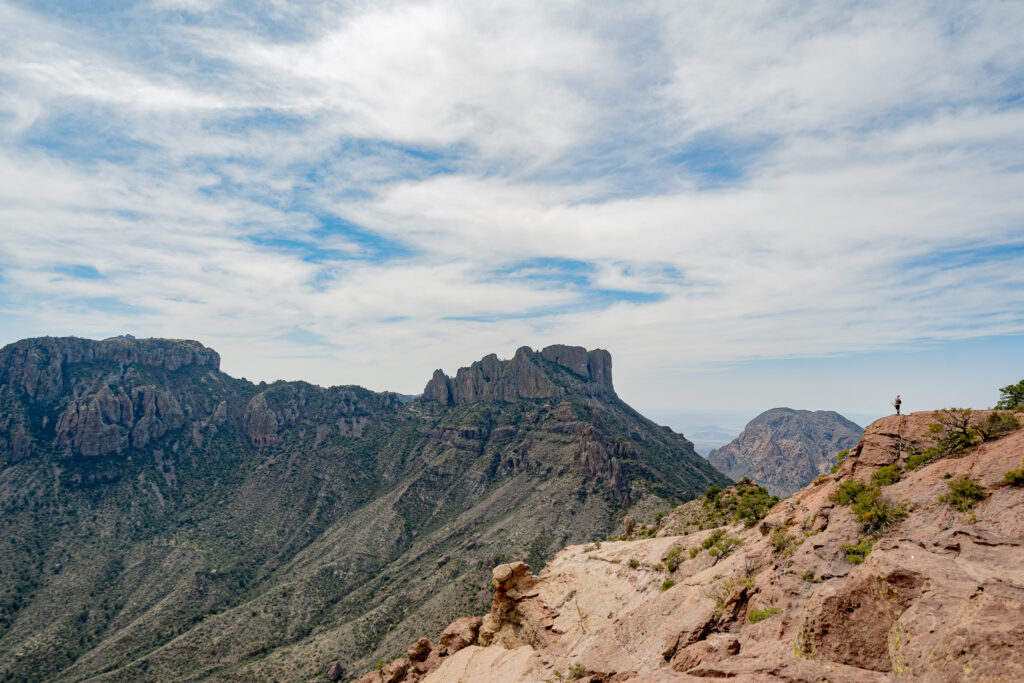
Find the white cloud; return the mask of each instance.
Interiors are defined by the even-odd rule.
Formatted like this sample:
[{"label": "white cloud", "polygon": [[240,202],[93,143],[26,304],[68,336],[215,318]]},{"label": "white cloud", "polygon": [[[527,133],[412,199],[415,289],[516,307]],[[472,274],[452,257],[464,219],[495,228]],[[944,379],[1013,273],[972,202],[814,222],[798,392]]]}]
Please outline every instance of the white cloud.
[{"label": "white cloud", "polygon": [[[795,7],[787,3],[633,3],[604,7],[530,2],[478,5],[442,1],[269,8],[284,35],[253,28],[258,21],[219,2],[159,2],[130,16],[141,34],[164,51],[132,61],[133,39],[109,44],[98,31],[0,4],[0,76],[11,91],[0,106],[1,311],[38,334],[147,334],[197,337],[221,350],[227,370],[261,379],[279,375],[415,391],[438,364],[450,371],[492,350],[508,355],[520,344],[573,343],[607,347],[641,384],[619,377],[632,395],[665,401],[677,391],[672,378],[698,364],[847,353],[935,339],[1024,332],[1020,244],[1024,239],[1024,114],[1017,102],[1024,78],[1024,12],[1017,3],[987,3],[968,9],[918,3]],[[531,259],[569,259],[590,264],[573,279],[549,265],[507,272]],[[360,225],[360,233],[320,230],[324,214]],[[55,271],[74,264],[92,266],[104,277],[84,280]],[[1016,244],[1001,258],[956,256],[957,252]],[[651,294],[648,303],[615,302],[607,290]],[[305,330],[330,344],[304,346],[289,330]],[[100,313],[85,299],[129,303]],[[724,162],[738,167],[719,175],[705,170]],[[171,21],[181,10],[200,19]]]}]

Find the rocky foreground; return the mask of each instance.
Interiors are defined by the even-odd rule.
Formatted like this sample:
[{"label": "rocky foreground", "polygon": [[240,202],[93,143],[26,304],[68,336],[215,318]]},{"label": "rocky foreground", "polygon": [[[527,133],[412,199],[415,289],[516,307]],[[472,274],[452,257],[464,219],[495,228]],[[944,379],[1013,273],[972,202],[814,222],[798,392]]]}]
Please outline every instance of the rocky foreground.
[{"label": "rocky foreground", "polygon": [[[361,677],[359,683],[397,682],[682,681],[728,678],[737,681],[881,681],[895,678],[932,681],[1024,681],[1024,433],[1018,422],[1024,415],[977,410],[970,414],[921,413],[883,418],[869,426],[848,459],[837,470],[782,501],[752,527],[739,523],[673,536],[674,530],[694,525],[693,503],[662,520],[656,537],[566,547],[535,577],[523,562],[495,567],[493,608],[484,618],[463,618],[447,628],[436,645],[423,637],[403,657]],[[709,510],[724,499],[740,500],[744,491],[730,488],[704,505]]]}]

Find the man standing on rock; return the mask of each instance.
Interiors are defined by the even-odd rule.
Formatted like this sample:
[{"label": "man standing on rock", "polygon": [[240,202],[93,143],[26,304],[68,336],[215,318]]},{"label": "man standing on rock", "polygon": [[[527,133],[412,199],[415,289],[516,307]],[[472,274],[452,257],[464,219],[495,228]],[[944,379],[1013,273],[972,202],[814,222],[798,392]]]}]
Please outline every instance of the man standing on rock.
[{"label": "man standing on rock", "polygon": [[900,395],[897,395],[893,403],[894,408],[895,406],[896,414],[900,415],[901,404],[901,400]]}]

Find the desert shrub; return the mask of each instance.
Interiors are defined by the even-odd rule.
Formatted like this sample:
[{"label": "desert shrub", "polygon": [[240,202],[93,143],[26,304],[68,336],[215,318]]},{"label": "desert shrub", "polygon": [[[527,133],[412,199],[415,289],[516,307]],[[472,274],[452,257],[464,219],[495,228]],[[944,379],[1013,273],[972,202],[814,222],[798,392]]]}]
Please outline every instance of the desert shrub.
[{"label": "desert shrub", "polygon": [[815,572],[810,569],[804,571],[801,575],[801,579],[807,582],[814,582],[816,577]]},{"label": "desert shrub", "polygon": [[660,589],[663,592],[669,589],[674,586],[676,582],[670,578],[666,578],[663,582]]},{"label": "desert shrub", "polygon": [[640,564],[640,562],[636,559],[635,558],[631,558],[628,562],[628,566],[633,569],[635,569],[639,568]]},{"label": "desert shrub", "polygon": [[686,548],[683,546],[674,546],[666,555],[663,559],[663,562],[666,568],[670,572],[674,572],[682,561],[680,556]]},{"label": "desert shrub", "polygon": [[721,615],[727,605],[739,599],[745,590],[748,590],[754,587],[754,581],[752,577],[748,576],[736,576],[720,581],[712,587],[707,596],[714,600],[716,606],[715,611],[716,615]]},{"label": "desert shrub", "polygon": [[920,453],[910,455],[905,463],[905,468],[908,470],[915,470],[925,465],[938,456],[938,451],[930,448]]},{"label": "desert shrub", "polygon": [[842,482],[836,492],[831,496],[831,500],[841,505],[850,504],[852,513],[861,524],[864,531],[873,532],[879,531],[890,525],[906,514],[902,508],[881,495],[879,488],[876,484],[869,485],[859,480],[849,479]]},{"label": "desert shrub", "polygon": [[855,479],[847,479],[842,481],[836,491],[830,496],[830,500],[838,504],[843,505],[849,504],[860,494],[869,487],[865,482]]},{"label": "desert shrub", "polygon": [[907,514],[901,507],[893,503],[882,495],[878,488],[870,487],[858,495],[851,507],[851,511],[861,524],[864,531],[877,532],[891,525]]},{"label": "desert shrub", "polygon": [[716,546],[721,552],[723,556],[728,554],[734,548],[742,544],[742,540],[735,537],[726,537],[719,542]]},{"label": "desert shrub", "polygon": [[830,478],[829,474],[823,474],[817,475],[814,479],[812,483],[816,485],[821,483],[825,481]]},{"label": "desert shrub", "polygon": [[1022,461],[1022,467],[1018,469],[1009,471],[1004,474],[1004,481],[1011,486],[1019,487],[1024,486],[1024,461]]},{"label": "desert shrub", "polygon": [[692,559],[696,558],[700,551],[700,547],[694,547],[689,549],[690,558]]},{"label": "desert shrub", "polygon": [[849,456],[849,449],[845,449],[837,453],[836,459],[836,463],[832,467],[830,471],[834,473],[839,469]]},{"label": "desert shrub", "polygon": [[708,488],[705,493],[705,501],[708,505],[717,506],[719,501],[719,497],[723,490],[721,487],[715,485]]},{"label": "desert shrub", "polygon": [[989,440],[1017,430],[1021,428],[1020,420],[1011,412],[993,412],[988,415],[986,419],[979,424],[977,428],[981,433],[984,440]]},{"label": "desert shrub", "polygon": [[933,456],[942,457],[947,457],[960,455],[984,439],[983,435],[976,425],[970,408],[952,408],[933,412],[933,416],[938,420],[929,426],[929,431],[936,440],[936,444],[925,452],[933,451]]},{"label": "desert shrub", "polygon": [[570,676],[570,680],[576,680],[583,677],[586,673],[581,663],[575,662],[568,670],[568,675]]},{"label": "desert shrub", "polygon": [[721,529],[717,529],[707,538],[702,542],[701,547],[704,549],[708,549],[714,546],[720,539],[724,537],[725,531]]},{"label": "desert shrub", "polygon": [[781,554],[788,555],[792,553],[796,546],[796,540],[789,535],[785,527],[775,527],[772,531],[770,537],[770,544],[776,554]]},{"label": "desert shrub", "polygon": [[872,474],[872,482],[878,486],[887,486],[895,483],[900,480],[900,469],[898,464],[895,463],[881,467]]},{"label": "desert shrub", "polygon": [[846,554],[846,560],[851,564],[862,564],[876,541],[870,537],[863,537],[855,544],[842,544],[839,549]]},{"label": "desert shrub", "polygon": [[748,615],[748,619],[750,623],[757,623],[778,614],[782,612],[781,608],[772,606],[757,610],[752,610]]},{"label": "desert shrub", "polygon": [[752,526],[765,517],[773,506],[780,501],[778,497],[770,495],[766,489],[758,485],[747,478],[743,478],[730,490],[722,490],[717,487],[711,487],[705,494],[704,506],[711,508],[715,508],[726,521],[741,521],[748,527]]},{"label": "desert shrub", "polygon": [[947,503],[959,511],[966,512],[974,508],[977,503],[989,495],[987,490],[977,482],[965,476],[961,476],[947,482],[950,491],[939,498],[940,502]]},{"label": "desert shrub", "polygon": [[718,529],[702,543],[701,547],[708,550],[709,554],[713,557],[725,557],[737,546],[742,544],[742,540],[736,537],[726,536],[724,530]]}]

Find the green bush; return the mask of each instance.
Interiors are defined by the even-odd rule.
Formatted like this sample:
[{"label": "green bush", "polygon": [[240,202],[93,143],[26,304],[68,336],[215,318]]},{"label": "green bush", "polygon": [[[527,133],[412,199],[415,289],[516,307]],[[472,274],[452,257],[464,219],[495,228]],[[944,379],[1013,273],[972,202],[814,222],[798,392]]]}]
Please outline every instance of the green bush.
[{"label": "green bush", "polygon": [[715,485],[708,488],[705,493],[705,499],[706,503],[713,506],[717,506],[719,502],[719,497],[723,490],[721,487]]},{"label": "green bush", "polygon": [[860,494],[866,490],[868,486],[865,482],[855,479],[847,479],[841,482],[835,493],[829,499],[838,504],[843,505],[849,504]]},{"label": "green bush", "polygon": [[861,523],[864,531],[877,532],[889,526],[907,514],[903,509],[883,496],[877,488],[872,487],[867,489],[857,496],[851,507],[852,512],[857,520]]},{"label": "green bush", "polygon": [[909,456],[905,464],[905,468],[908,470],[915,470],[931,462],[933,459],[938,457],[939,453],[937,449],[929,448],[922,452]]},{"label": "green bush", "polygon": [[899,465],[894,463],[880,468],[872,474],[872,482],[878,486],[886,486],[894,484],[900,480],[901,476]]},{"label": "green bush", "polygon": [[864,531],[877,532],[892,524],[907,513],[902,508],[882,496],[878,486],[874,484],[869,485],[859,480],[847,479],[841,483],[836,492],[831,496],[831,500],[841,505],[851,504],[851,510],[857,521],[861,522]]},{"label": "green bush", "polygon": [[988,415],[987,419],[978,425],[978,428],[985,440],[989,440],[1017,430],[1021,428],[1020,422],[1014,414],[1010,412],[993,412]]},{"label": "green bush", "polygon": [[801,575],[802,579],[807,582],[814,582],[816,577],[815,572],[810,569],[804,571]]},{"label": "green bush", "polygon": [[669,589],[674,586],[676,582],[670,578],[666,578],[663,582],[660,589],[663,592]]},{"label": "green bush", "polygon": [[752,623],[757,623],[778,614],[782,612],[781,608],[772,606],[757,610],[752,610],[748,615],[748,620]]},{"label": "green bush", "polygon": [[725,533],[724,529],[716,529],[711,535],[702,542],[701,547],[704,549],[708,549],[714,546],[720,539],[724,537]]},{"label": "green bush", "polygon": [[663,562],[666,568],[670,572],[674,572],[682,561],[680,557],[684,550],[687,549],[683,546],[674,546],[666,555],[663,559]]},{"label": "green bush", "polygon": [[729,521],[743,521],[746,527],[751,527],[765,517],[772,507],[779,502],[779,498],[769,494],[767,490],[753,482],[747,478],[743,478],[732,487],[723,491],[717,487],[710,487],[705,494],[704,506],[718,511],[723,519]]},{"label": "green bush", "polygon": [[832,467],[830,471],[834,473],[839,469],[849,456],[849,449],[844,449],[837,454],[836,459],[836,463]]},{"label": "green bush", "polygon": [[1011,486],[1020,487],[1024,486],[1024,461],[1022,461],[1022,467],[1018,469],[1009,471],[1004,474],[1004,481]]},{"label": "green bush", "polygon": [[789,535],[785,527],[775,527],[772,531],[770,537],[770,544],[776,554],[781,554],[788,555],[792,553],[796,546],[795,539]]},{"label": "green bush", "polygon": [[640,564],[640,562],[636,559],[635,558],[631,558],[628,562],[628,566],[633,569],[635,569],[639,568]]},{"label": "green bush", "polygon": [[846,554],[846,559],[849,564],[862,564],[876,541],[870,537],[863,537],[855,544],[842,544],[839,549]]},{"label": "green bush", "polygon": [[947,503],[959,511],[966,512],[974,508],[977,503],[989,495],[987,490],[977,482],[964,476],[947,481],[950,491],[939,498],[940,502]]}]

